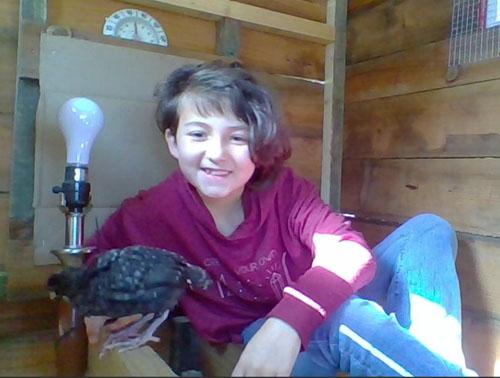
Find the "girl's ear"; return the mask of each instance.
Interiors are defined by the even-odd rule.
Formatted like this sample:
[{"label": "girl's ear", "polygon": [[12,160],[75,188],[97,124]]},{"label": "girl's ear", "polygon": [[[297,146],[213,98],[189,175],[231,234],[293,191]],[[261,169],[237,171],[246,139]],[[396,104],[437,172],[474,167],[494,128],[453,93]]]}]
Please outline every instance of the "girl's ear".
[{"label": "girl's ear", "polygon": [[175,136],[171,131],[170,129],[167,129],[164,134],[170,153],[173,157],[177,159],[179,154],[178,153],[178,149],[176,140]]}]

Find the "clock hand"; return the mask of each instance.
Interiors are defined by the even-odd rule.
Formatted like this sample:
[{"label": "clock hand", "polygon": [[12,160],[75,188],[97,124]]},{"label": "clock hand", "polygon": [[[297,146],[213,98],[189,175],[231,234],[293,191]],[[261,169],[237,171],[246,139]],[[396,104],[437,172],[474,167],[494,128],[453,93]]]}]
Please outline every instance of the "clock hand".
[{"label": "clock hand", "polygon": [[137,22],[134,21],[134,35],[133,39],[135,40],[139,40],[138,28],[137,27]]}]

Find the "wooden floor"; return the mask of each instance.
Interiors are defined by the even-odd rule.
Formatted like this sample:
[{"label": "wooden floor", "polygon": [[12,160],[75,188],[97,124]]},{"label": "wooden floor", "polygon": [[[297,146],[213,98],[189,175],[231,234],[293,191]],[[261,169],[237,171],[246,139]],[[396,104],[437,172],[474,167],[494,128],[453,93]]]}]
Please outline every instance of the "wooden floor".
[{"label": "wooden floor", "polygon": [[28,334],[23,334],[19,336],[11,336],[0,339],[0,376],[35,376],[39,377],[56,375],[55,362],[55,354],[54,343],[57,330],[53,330],[47,330],[31,332]]},{"label": "wooden floor", "polygon": [[[0,377],[11,376],[35,376],[39,377],[56,375],[54,345],[56,334],[56,328],[22,332],[16,334],[0,335]],[[475,369],[482,376],[490,376],[499,372],[494,370],[497,362],[494,358],[500,351],[500,329],[497,322],[487,323],[466,313],[463,320],[464,336],[464,350],[470,367]],[[203,370],[211,376],[226,375],[230,373],[240,351],[234,348],[222,351],[215,350],[202,343],[202,360]],[[155,346],[156,352],[165,357],[160,346]]]}]

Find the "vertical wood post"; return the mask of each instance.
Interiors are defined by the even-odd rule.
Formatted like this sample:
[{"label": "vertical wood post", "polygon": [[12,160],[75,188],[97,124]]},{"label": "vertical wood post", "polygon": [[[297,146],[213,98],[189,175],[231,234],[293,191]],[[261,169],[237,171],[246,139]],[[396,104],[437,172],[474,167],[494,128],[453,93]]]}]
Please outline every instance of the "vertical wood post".
[{"label": "vertical wood post", "polygon": [[216,48],[217,54],[229,57],[235,59],[239,59],[240,47],[240,22],[233,19],[228,18],[224,18],[217,23],[217,35]]},{"label": "vertical wood post", "polygon": [[326,46],[325,57],[324,113],[323,126],[323,146],[321,188],[321,198],[334,209],[339,211],[341,204],[341,176],[343,151],[342,147],[343,141],[345,70],[346,60],[347,9],[347,0],[329,0],[327,6],[327,23],[335,28],[335,42]]},{"label": "vertical wood post", "polygon": [[33,203],[34,173],[34,152],[35,118],[39,95],[38,71],[39,61],[40,35],[41,31],[45,30],[47,21],[47,0],[20,0],[16,80],[16,90],[14,116],[11,183],[10,196],[10,212],[9,235],[11,239],[31,239],[33,234],[33,220],[34,216]]}]

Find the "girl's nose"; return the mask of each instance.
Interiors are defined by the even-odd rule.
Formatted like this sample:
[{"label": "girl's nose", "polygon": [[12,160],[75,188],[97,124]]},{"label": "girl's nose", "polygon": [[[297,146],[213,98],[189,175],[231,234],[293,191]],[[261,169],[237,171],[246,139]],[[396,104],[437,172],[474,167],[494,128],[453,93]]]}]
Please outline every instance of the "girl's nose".
[{"label": "girl's nose", "polygon": [[225,147],[223,141],[218,138],[211,138],[208,143],[207,145],[206,154],[207,157],[214,160],[219,159],[224,157],[225,151]]}]

